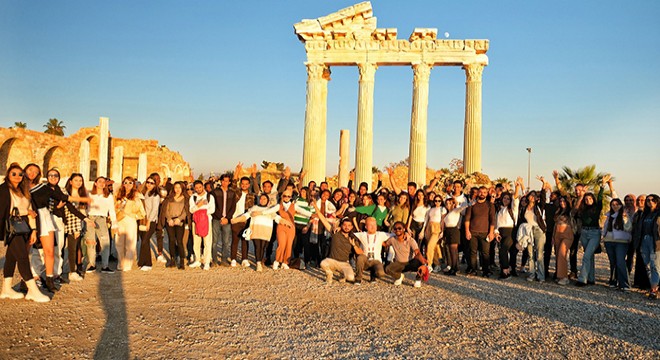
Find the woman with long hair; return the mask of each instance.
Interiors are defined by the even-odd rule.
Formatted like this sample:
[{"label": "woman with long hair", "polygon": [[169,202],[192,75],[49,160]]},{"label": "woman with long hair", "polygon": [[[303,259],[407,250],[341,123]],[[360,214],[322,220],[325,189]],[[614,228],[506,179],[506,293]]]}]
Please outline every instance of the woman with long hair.
[{"label": "woman with long hair", "polygon": [[54,282],[54,237],[55,227],[53,222],[52,215],[48,207],[51,198],[57,202],[77,201],[78,202],[91,202],[90,198],[65,195],[58,186],[41,182],[41,170],[39,166],[35,164],[28,164],[24,170],[25,175],[23,180],[29,188],[33,205],[36,209],[39,221],[37,225],[39,236],[39,240],[42,246],[44,254],[44,261],[46,276],[46,286],[49,291],[53,292],[59,289]]},{"label": "woman with long hair", "polygon": [[[426,257],[430,272],[434,271],[438,273],[441,269],[439,264],[442,257],[442,252],[437,244],[442,237],[442,221],[447,212],[445,208],[442,198],[438,196],[434,196],[433,202],[433,207],[429,209],[425,217],[424,225],[420,233],[420,240],[423,235],[428,241],[426,255]],[[438,260],[434,270],[432,266],[434,265],[434,260]],[[436,258],[436,253],[439,256]]]},{"label": "woman with long hair", "polygon": [[[143,196],[146,215],[144,220],[146,228],[142,235],[140,249],[138,259],[138,266],[141,270],[146,271],[151,270],[152,265],[151,252],[151,238],[156,231],[158,226],[159,207],[161,202],[160,194],[156,185],[156,181],[152,175],[145,182],[141,192]],[[157,243],[158,259],[162,258],[162,248],[163,250],[162,238]]]},{"label": "woman with long hair", "polygon": [[392,208],[389,213],[388,217],[384,223],[389,229],[392,233],[392,227],[394,223],[398,222],[402,222],[407,225],[410,215],[410,209],[409,196],[407,193],[401,192],[397,198],[397,202]]},{"label": "woman with long hair", "polygon": [[264,193],[259,196],[258,203],[249,209],[243,214],[231,220],[232,224],[251,219],[249,228],[243,235],[246,240],[252,240],[254,245],[256,266],[256,271],[261,272],[264,266],[264,253],[269,241],[270,241],[273,228],[273,221],[280,206],[276,205],[269,208],[268,206],[270,198]]},{"label": "woman with long hair", "polygon": [[651,194],[646,197],[644,209],[641,221],[641,241],[640,248],[644,264],[645,265],[650,283],[649,299],[654,300],[658,298],[658,288],[660,280],[660,197],[656,194]]},{"label": "woman with long hair", "polygon": [[[16,266],[18,266],[19,272],[28,289],[25,299],[37,302],[47,302],[51,299],[42,293],[33,278],[28,255],[28,247],[37,241],[37,220],[38,214],[32,210],[31,200],[28,183],[23,182],[24,171],[17,163],[9,165],[5,176],[5,180],[0,186],[0,219],[2,226],[0,226],[0,237],[7,248],[4,262],[3,275],[4,279],[0,299],[22,299],[25,295],[12,289],[12,282]],[[31,230],[28,234],[16,235],[9,233],[4,225],[12,214],[15,208],[22,220],[29,224]]]},{"label": "woman with long hair", "polygon": [[292,201],[292,193],[290,190],[286,190],[282,195],[277,214],[281,219],[278,224],[276,230],[277,239],[278,243],[276,251],[276,259],[273,265],[273,269],[277,270],[281,264],[283,269],[289,269],[289,260],[291,256],[293,242],[295,235],[295,228],[293,227],[294,219],[296,212],[295,205]]},{"label": "woman with long hair", "polygon": [[511,258],[511,249],[514,245],[513,235],[513,231],[516,225],[519,211],[520,196],[520,192],[523,186],[521,176],[515,181],[515,190],[513,195],[507,191],[501,193],[499,205],[496,215],[496,225],[495,229],[496,239],[499,244],[499,256],[501,272],[499,278],[505,280],[511,278],[511,263],[515,263],[516,258]]},{"label": "woman with long hair", "polygon": [[[530,265],[527,280],[532,281],[536,280],[540,282],[545,282],[544,252],[544,248],[546,240],[545,234],[547,229],[543,214],[544,212],[543,207],[545,203],[543,198],[537,199],[537,191],[532,191],[527,194],[526,199],[527,205],[520,208],[520,212],[517,220],[520,225],[518,231],[518,240],[523,244],[518,244],[522,249],[526,249],[530,259]],[[526,237],[527,241],[521,239]]]},{"label": "woman with long hair", "polygon": [[626,256],[629,242],[631,241],[632,221],[632,216],[625,212],[622,201],[617,198],[610,200],[610,209],[606,215],[606,219],[601,234],[604,241],[610,265],[610,274],[615,274],[615,278],[610,280],[609,287],[618,287],[621,291],[630,291],[630,286],[626,262]]},{"label": "woman with long hair", "polygon": [[595,284],[595,269],[594,256],[596,249],[600,246],[601,232],[599,222],[603,204],[603,199],[604,187],[611,176],[607,175],[603,177],[597,197],[591,192],[585,194],[579,198],[576,206],[578,218],[581,220],[582,228],[580,238],[584,251],[581,268],[576,286],[582,287],[588,284]]},{"label": "woman with long hair", "polygon": [[[184,234],[186,222],[189,217],[189,200],[185,193],[186,185],[182,182],[176,182],[173,186],[172,191],[163,202],[159,221],[159,225],[167,230],[168,240],[169,244],[170,260],[166,266],[171,267],[177,266],[181,271],[185,269],[186,250],[184,246]],[[177,265],[176,258],[177,253],[179,257],[179,261]]]},{"label": "woman with long hair", "polygon": [[137,221],[142,219],[147,215],[142,201],[142,195],[137,189],[136,183],[135,179],[129,176],[124,178],[121,186],[117,194],[117,198],[115,204],[115,209],[118,221],[117,228],[116,246],[118,255],[118,260],[117,271],[128,271],[132,270],[133,263],[135,258],[138,234],[138,228]]},{"label": "woman with long hair", "polygon": [[574,214],[571,208],[569,199],[564,196],[559,198],[556,212],[553,216],[555,221],[554,230],[552,234],[552,240],[556,256],[556,280],[559,285],[565,285],[569,284],[568,273],[568,268],[569,252],[574,240],[575,226],[573,222]]},{"label": "woman with long hair", "polygon": [[449,248],[449,268],[445,273],[446,275],[455,276],[458,270],[458,249],[461,239],[460,230],[462,223],[462,212],[467,208],[469,203],[465,201],[458,204],[455,197],[448,197],[445,201],[445,207],[447,211],[442,223],[443,233],[445,237],[445,242]]},{"label": "woman with long hair", "polygon": [[[84,275],[81,241],[81,237],[83,229],[83,219],[88,230],[86,231],[91,231],[90,227],[94,226],[94,223],[86,217],[80,218],[79,214],[82,215],[87,212],[89,204],[77,202],[73,202],[65,205],[64,230],[68,250],[69,270],[69,279],[75,281],[81,281]],[[87,191],[84,185],[84,180],[82,174],[78,173],[73,173],[66,182],[65,189],[65,194],[76,197],[88,197]]]},{"label": "woman with long hair", "polygon": [[96,271],[96,259],[97,255],[96,248],[96,242],[97,236],[100,245],[102,262],[101,273],[115,273],[109,266],[110,246],[110,238],[107,219],[109,218],[111,222],[111,228],[116,229],[118,224],[116,214],[114,197],[110,190],[105,177],[97,177],[94,182],[90,196],[92,200],[89,207],[88,213],[91,223],[87,228],[85,235],[85,261],[88,265],[86,272],[92,272]]}]

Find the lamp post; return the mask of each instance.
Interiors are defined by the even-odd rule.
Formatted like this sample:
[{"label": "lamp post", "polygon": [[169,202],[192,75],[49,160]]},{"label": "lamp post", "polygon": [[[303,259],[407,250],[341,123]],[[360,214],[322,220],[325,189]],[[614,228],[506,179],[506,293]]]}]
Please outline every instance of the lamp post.
[{"label": "lamp post", "polygon": [[530,147],[526,148],[526,149],[528,153],[528,173],[527,192],[531,191],[530,190],[531,174],[531,158],[532,148]]}]

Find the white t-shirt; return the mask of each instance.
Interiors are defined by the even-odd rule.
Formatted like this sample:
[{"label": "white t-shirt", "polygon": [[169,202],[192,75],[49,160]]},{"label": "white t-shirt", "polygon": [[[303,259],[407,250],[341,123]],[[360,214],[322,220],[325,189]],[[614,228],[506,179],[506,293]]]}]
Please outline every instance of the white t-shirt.
[{"label": "white t-shirt", "polygon": [[382,243],[388,240],[391,235],[387,233],[383,232],[377,232],[374,234],[369,234],[366,232],[358,232],[353,234],[360,240],[362,251],[363,249],[364,253],[368,258],[382,262],[381,256],[382,248]]}]

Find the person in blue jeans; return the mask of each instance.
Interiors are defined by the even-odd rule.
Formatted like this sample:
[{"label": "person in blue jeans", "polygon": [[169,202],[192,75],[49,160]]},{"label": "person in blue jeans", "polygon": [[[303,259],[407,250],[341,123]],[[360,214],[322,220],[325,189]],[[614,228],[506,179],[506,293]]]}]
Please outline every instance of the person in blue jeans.
[{"label": "person in blue jeans", "polygon": [[582,224],[582,229],[580,239],[584,252],[581,268],[576,286],[582,287],[588,284],[595,284],[595,269],[594,256],[596,249],[600,246],[601,232],[599,224],[599,220],[602,209],[604,188],[607,183],[610,179],[610,175],[603,176],[601,185],[597,196],[590,192],[585,194],[579,198],[576,206],[577,216]]},{"label": "person in blue jeans", "polygon": [[610,205],[610,210],[606,215],[606,219],[602,231],[602,237],[604,240],[606,249],[610,264],[610,273],[612,274],[609,286],[614,288],[617,287],[624,291],[630,290],[630,285],[626,262],[626,256],[631,239],[632,223],[632,214],[625,211],[621,200],[617,198],[611,200]]},{"label": "person in blue jeans", "polygon": [[658,296],[658,289],[660,281],[660,206],[659,208],[660,197],[654,193],[646,197],[644,209],[641,222],[641,239],[640,249],[645,267],[650,281],[650,285],[649,300],[655,300]]}]

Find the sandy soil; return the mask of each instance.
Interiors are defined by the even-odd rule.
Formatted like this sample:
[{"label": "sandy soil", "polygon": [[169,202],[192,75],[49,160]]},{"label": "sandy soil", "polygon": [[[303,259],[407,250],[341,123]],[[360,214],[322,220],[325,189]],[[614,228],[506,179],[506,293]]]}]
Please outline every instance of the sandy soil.
[{"label": "sandy soil", "polygon": [[[356,285],[334,282],[327,286],[320,270],[267,270],[259,274],[252,268],[213,267],[210,271],[165,269],[162,264],[156,264],[151,272],[134,271],[114,274],[89,273],[84,281],[64,285],[49,304],[37,304],[23,300],[0,300],[0,359],[112,359],[275,358],[298,359],[338,358],[405,358],[416,359],[451,358],[652,359],[660,359],[660,302],[650,302],[638,290],[626,294],[603,286],[607,273],[606,254],[598,254],[598,285],[584,288],[526,281],[523,276],[506,282],[478,277],[432,275],[430,281],[419,289],[412,288],[414,274],[408,274],[403,286],[395,287],[390,280]],[[0,255],[4,259],[4,246]]]}]

